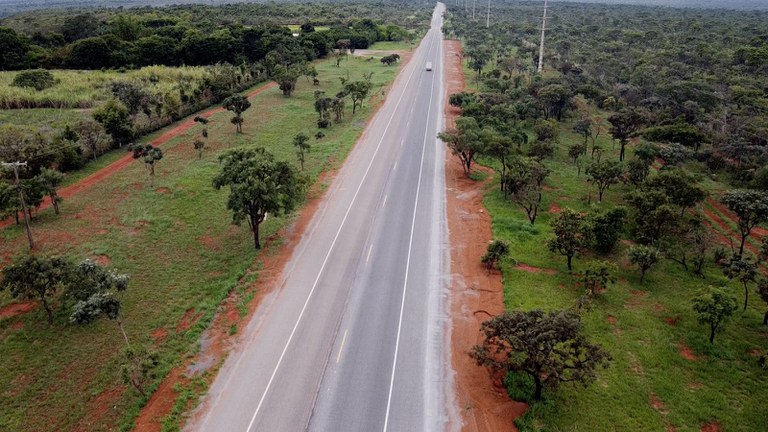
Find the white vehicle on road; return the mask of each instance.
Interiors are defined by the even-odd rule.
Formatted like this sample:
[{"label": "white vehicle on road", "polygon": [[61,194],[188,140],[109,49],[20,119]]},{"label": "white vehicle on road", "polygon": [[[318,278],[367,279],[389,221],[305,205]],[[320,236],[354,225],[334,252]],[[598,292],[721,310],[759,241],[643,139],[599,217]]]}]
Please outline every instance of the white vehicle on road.
[{"label": "white vehicle on road", "polygon": [[432,71],[433,67],[432,66],[432,62],[426,62],[426,71]]}]

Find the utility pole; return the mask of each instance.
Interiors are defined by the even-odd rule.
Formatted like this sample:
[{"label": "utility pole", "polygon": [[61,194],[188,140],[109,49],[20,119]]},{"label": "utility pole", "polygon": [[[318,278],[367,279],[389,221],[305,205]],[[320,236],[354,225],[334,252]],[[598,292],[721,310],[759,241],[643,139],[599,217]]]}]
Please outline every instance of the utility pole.
[{"label": "utility pole", "polygon": [[486,24],[486,28],[489,28],[490,16],[490,0],[488,0],[487,15]]},{"label": "utility pole", "polygon": [[31,232],[30,224],[27,211],[23,193],[19,178],[19,167],[23,166],[27,166],[27,162],[17,162],[19,161],[11,163],[2,163],[3,168],[4,167],[13,169],[15,178],[15,186],[18,192],[21,205],[30,249],[34,249],[34,245],[33,238]]},{"label": "utility pole", "polygon": [[546,24],[547,8],[547,0],[544,0],[544,9],[542,23],[541,32],[540,49],[538,63],[538,67],[537,69],[540,74],[543,68],[543,62],[544,44]]},{"label": "utility pole", "polygon": [[475,17],[475,9],[477,0],[473,0],[472,14],[472,18],[474,21]]}]

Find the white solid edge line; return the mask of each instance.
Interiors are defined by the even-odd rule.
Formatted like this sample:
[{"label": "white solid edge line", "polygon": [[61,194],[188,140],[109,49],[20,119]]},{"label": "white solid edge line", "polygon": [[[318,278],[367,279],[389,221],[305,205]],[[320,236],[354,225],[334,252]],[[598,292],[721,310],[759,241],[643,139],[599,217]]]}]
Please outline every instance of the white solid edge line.
[{"label": "white solid edge line", "polygon": [[341,223],[324,259],[320,269],[311,289],[290,334],[273,371],[246,430],[246,432],[250,432],[252,427],[281,364],[304,314],[330,256],[343,228],[351,210],[380,149],[383,141],[406,91],[417,68],[415,63],[411,63],[412,70],[404,86],[403,91],[398,99],[397,103],[387,124],[367,168],[347,209]]},{"label": "white solid edge line", "polygon": [[422,178],[427,137],[429,130],[429,121],[433,99],[435,79],[433,75],[430,93],[430,101],[427,114],[427,121],[422,148],[421,159],[413,214],[406,265],[405,276],[403,286],[403,291],[400,309],[398,325],[391,377],[390,382],[383,431],[387,432],[395,377],[402,326],[410,263],[418,203]]}]

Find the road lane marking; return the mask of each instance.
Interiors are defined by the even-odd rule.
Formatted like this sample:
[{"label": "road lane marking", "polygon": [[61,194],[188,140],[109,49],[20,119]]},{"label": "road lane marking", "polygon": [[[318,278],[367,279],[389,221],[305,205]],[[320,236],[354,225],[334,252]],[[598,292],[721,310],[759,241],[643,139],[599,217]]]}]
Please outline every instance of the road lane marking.
[{"label": "road lane marking", "polygon": [[346,341],[347,337],[348,330],[345,330],[343,338],[336,358],[336,363],[339,363],[342,352]]},{"label": "road lane marking", "polygon": [[[401,304],[400,308],[393,362],[383,429],[383,432],[387,432],[388,428],[394,384],[394,380],[396,372],[398,353],[401,336],[405,302],[408,282],[408,278],[413,241],[420,190],[422,181],[427,138],[429,130],[429,121],[433,99],[435,79],[433,75],[430,93],[430,98],[427,115],[427,119],[422,147],[421,158],[414,206],[406,265]],[[432,42],[435,41],[433,36]]]},{"label": "road lane marking", "polygon": [[388,195],[385,195],[382,205],[382,209],[385,206],[387,201]]},{"label": "road lane marking", "polygon": [[368,253],[366,258],[366,262],[368,262],[370,258],[372,250],[373,244],[371,244],[369,248]]},{"label": "road lane marking", "polygon": [[398,112],[398,108],[407,92],[408,87],[418,67],[415,63],[411,63],[413,66],[407,81],[403,84],[403,89],[398,100],[386,125],[374,152],[353,196],[337,231],[319,270],[318,274],[306,299],[284,347],[272,372],[267,384],[248,425],[246,432],[250,432],[264,402],[282,362],[308,306],[310,300],[318,285],[320,278],[323,273],[332,252],[357,198],[374,162],[394,118],[394,113]]},{"label": "road lane marking", "polygon": [[393,172],[397,170],[397,168],[398,162],[396,161],[393,167]]}]

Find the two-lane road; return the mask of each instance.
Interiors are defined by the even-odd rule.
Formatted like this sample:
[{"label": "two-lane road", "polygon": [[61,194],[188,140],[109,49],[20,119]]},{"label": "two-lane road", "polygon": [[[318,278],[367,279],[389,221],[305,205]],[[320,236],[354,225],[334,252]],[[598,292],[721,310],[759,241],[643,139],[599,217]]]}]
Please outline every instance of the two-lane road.
[{"label": "two-lane road", "polygon": [[[443,93],[441,31],[443,4],[437,4],[429,31],[393,85],[387,99],[348,158],[284,272],[284,279],[278,291],[264,300],[246,330],[239,349],[232,353],[219,373],[194,420],[186,428],[191,431],[436,431],[445,429],[451,410],[451,384],[445,329],[447,257],[447,235],[442,144],[435,139],[441,126]],[[425,69],[427,61],[433,64],[432,72]]]}]

